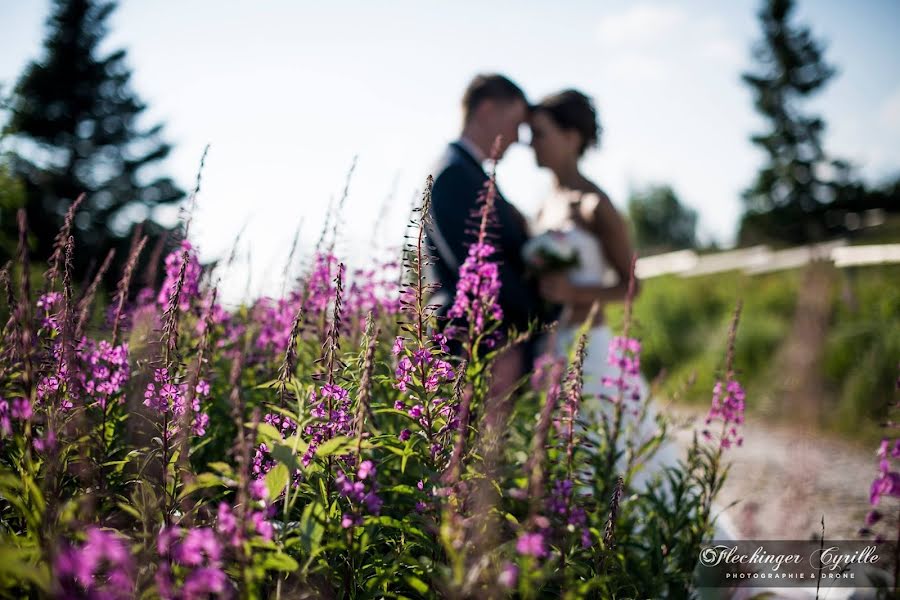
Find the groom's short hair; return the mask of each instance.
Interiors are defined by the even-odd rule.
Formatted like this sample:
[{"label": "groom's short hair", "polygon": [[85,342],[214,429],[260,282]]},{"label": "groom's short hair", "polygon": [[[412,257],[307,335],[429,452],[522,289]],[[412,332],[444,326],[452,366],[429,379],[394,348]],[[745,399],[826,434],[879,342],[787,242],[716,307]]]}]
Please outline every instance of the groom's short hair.
[{"label": "groom's short hair", "polygon": [[493,73],[495,74],[480,74],[476,75],[465,90],[462,101],[464,121],[468,121],[469,117],[483,101],[488,99],[512,102],[518,100],[528,104],[524,93],[518,86],[505,76]]}]

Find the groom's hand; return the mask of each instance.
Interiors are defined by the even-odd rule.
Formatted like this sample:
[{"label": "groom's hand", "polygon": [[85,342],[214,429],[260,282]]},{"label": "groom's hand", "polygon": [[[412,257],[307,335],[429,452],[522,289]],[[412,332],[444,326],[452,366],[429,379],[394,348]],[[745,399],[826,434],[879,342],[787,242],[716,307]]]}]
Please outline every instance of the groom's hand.
[{"label": "groom's hand", "polygon": [[539,280],[539,291],[542,297],[550,302],[558,304],[564,304],[569,303],[572,297],[573,287],[567,275],[562,272],[543,274]]}]

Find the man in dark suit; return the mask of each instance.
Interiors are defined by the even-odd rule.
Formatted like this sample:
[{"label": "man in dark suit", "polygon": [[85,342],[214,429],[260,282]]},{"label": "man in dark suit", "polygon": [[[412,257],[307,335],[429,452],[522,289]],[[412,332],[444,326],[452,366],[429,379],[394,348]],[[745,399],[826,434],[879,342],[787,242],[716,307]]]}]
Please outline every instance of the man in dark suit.
[{"label": "man in dark suit", "polygon": [[[460,267],[466,258],[468,246],[477,238],[479,199],[484,193],[489,177],[481,164],[495,153],[498,161],[510,145],[518,140],[518,128],[528,118],[528,105],[522,90],[506,77],[498,74],[477,75],[469,85],[463,97],[463,126],[460,138],[449,145],[433,171],[434,177],[431,204],[431,223],[427,230],[428,242],[434,249],[433,275],[441,287],[432,301],[440,305],[437,315],[444,318],[452,305]],[[539,316],[540,304],[536,286],[526,276],[521,250],[528,237],[526,219],[496,190],[491,243],[498,251],[489,259],[498,263],[500,284],[499,303],[503,311],[502,331],[512,326],[521,332],[528,327],[529,321]],[[530,370],[534,352],[533,343],[529,342],[514,352],[515,366],[511,369],[519,376]],[[493,147],[499,135],[499,147]]]}]

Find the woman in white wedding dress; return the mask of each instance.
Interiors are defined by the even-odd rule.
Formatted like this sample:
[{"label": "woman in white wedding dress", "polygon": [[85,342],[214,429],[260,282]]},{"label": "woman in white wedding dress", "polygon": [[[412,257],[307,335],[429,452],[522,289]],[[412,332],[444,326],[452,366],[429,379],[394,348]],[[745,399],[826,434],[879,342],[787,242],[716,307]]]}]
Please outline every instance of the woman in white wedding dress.
[{"label": "woman in white wedding dress", "polygon": [[[580,410],[581,418],[589,423],[597,423],[605,417],[612,420],[616,405],[600,396],[616,397],[616,389],[604,385],[603,377],[620,378],[620,368],[607,362],[610,343],[615,335],[604,320],[603,305],[625,301],[633,251],[626,224],[605,193],[579,171],[579,160],[586,150],[597,143],[599,127],[595,110],[590,99],[579,91],[567,90],[548,97],[533,108],[530,121],[533,148],[538,165],[551,170],[556,179],[554,191],[541,207],[534,228],[536,234],[550,230],[562,232],[577,250],[580,263],[564,273],[545,276],[541,282],[541,293],[547,300],[564,306],[554,344],[556,353],[564,355],[572,345],[579,328],[589,315],[592,304],[598,300],[601,307],[588,333],[584,374],[584,392],[589,396]],[[621,449],[626,436],[635,446],[648,440],[657,432],[655,403],[648,398],[649,386],[639,374],[634,382],[640,390],[641,401],[624,399],[623,425],[619,445]],[[676,464],[682,453],[674,441],[667,439],[634,475],[630,484],[637,490],[643,489],[663,467]],[[715,539],[735,538],[733,528],[724,515],[720,515],[714,535]],[[647,408],[641,416],[635,414],[645,400]],[[620,472],[625,466],[624,455],[616,467]]]}]

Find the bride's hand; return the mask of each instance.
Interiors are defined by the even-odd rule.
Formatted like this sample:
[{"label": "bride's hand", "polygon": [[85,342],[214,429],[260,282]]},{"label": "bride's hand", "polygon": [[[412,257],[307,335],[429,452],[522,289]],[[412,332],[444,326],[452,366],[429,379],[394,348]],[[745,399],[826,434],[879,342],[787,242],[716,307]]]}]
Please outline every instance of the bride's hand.
[{"label": "bride's hand", "polygon": [[560,304],[565,304],[570,301],[572,293],[572,285],[567,275],[561,272],[545,274],[541,276],[539,282],[539,291],[542,297],[553,303]]}]

